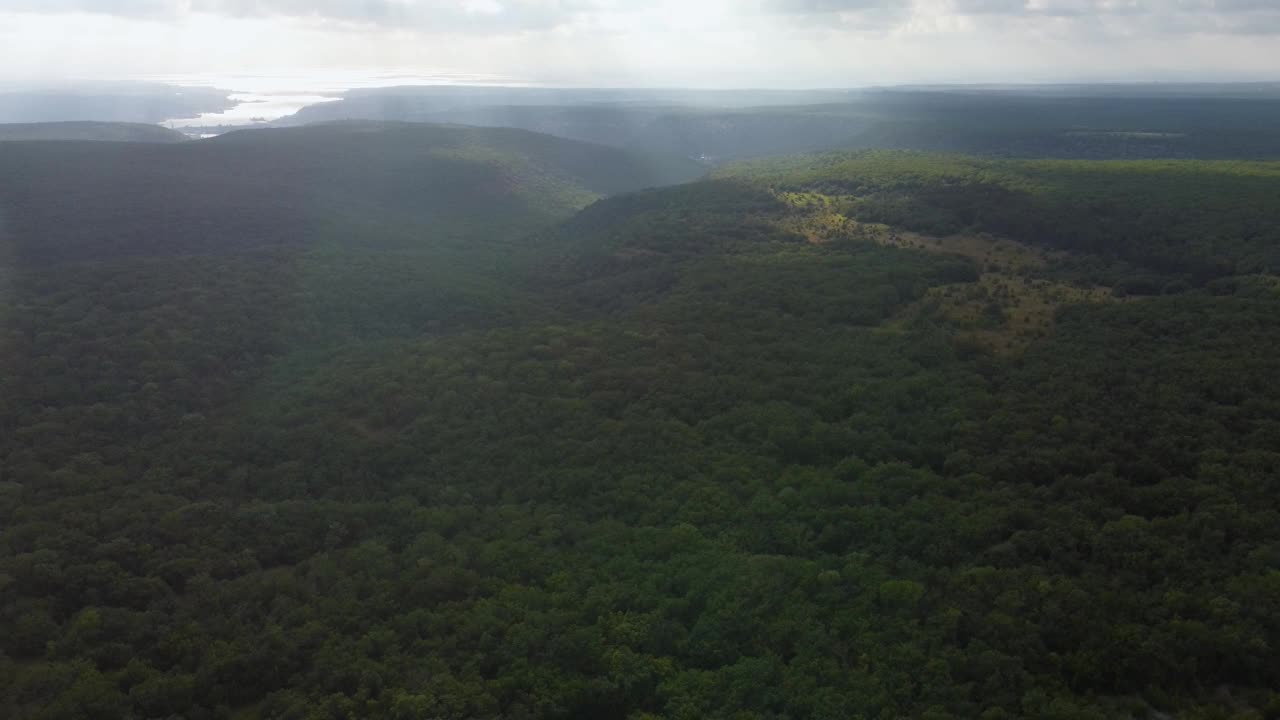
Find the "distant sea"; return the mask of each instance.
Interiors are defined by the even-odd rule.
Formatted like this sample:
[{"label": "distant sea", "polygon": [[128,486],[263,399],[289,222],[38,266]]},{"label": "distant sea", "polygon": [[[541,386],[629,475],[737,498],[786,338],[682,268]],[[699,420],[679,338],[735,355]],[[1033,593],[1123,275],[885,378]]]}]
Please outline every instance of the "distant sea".
[{"label": "distant sea", "polygon": [[416,85],[491,85],[518,86],[527,84],[511,78],[497,76],[455,73],[436,73],[396,70],[392,71],[346,71],[299,73],[276,73],[225,75],[151,75],[135,79],[143,81],[186,87],[206,87],[227,90],[236,105],[221,112],[203,114],[193,118],[175,118],[164,121],[165,126],[190,131],[227,125],[244,125],[269,122],[295,113],[306,106],[339,100],[344,92],[354,89]]}]

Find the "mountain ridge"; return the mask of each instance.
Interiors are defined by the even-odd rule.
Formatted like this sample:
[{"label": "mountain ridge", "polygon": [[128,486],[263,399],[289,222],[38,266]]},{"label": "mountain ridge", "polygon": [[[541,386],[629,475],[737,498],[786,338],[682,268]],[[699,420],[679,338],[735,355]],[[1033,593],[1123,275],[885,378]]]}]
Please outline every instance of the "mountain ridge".
[{"label": "mountain ridge", "polygon": [[0,124],[0,142],[27,141],[76,141],[178,143],[187,141],[187,137],[180,132],[155,125],[140,123],[76,121],[64,122],[8,123]]}]

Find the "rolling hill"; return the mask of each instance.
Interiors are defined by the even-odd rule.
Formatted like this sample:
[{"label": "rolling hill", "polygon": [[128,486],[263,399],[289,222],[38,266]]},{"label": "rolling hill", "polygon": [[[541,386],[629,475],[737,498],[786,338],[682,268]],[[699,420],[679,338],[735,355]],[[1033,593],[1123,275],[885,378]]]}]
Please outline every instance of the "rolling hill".
[{"label": "rolling hill", "polygon": [[827,150],[886,148],[1024,158],[1125,159],[1280,159],[1280,100],[1271,86],[1173,86],[1167,88],[1058,86],[922,88],[898,88],[800,93],[627,93],[602,91],[549,92],[490,89],[400,88],[351,92],[340,101],[307,107],[280,124],[356,119],[446,122],[521,128],[639,151],[682,155],[718,164],[733,160]]},{"label": "rolling hill", "polygon": [[[0,150],[6,172],[0,183],[16,252],[23,256],[76,259],[81,257],[190,252],[213,253],[266,245],[314,243],[316,222],[379,216],[409,223],[428,223],[441,234],[471,231],[496,239],[528,231],[532,223],[553,221],[605,194],[691,179],[703,171],[695,164],[679,159],[643,158],[610,148],[583,144],[521,131],[404,124],[342,123],[294,129],[242,131],[208,141],[168,145],[9,145]],[[184,230],[181,234],[147,233],[161,221]],[[73,213],[47,199],[56,196],[75,208]]]},{"label": "rolling hill", "polygon": [[48,123],[28,123],[0,124],[0,142],[9,141],[89,141],[175,143],[184,142],[188,139],[182,133],[154,125],[133,123],[89,122],[52,122]]},{"label": "rolling hill", "polygon": [[[687,178],[701,168],[679,160],[665,166],[612,149],[515,131],[361,123],[290,130],[249,131],[211,141],[174,144],[53,142],[0,144],[0,257],[5,261],[0,311],[7,329],[3,351],[5,407],[14,412],[49,412],[49,431],[84,414],[90,406],[126,408],[119,430],[146,434],[181,416],[209,412],[247,389],[246,380],[268,371],[271,364],[348,343],[436,333],[497,323],[526,305],[523,291],[506,281],[507,268],[521,254],[520,238],[570,215],[606,193]],[[37,436],[7,434],[6,453],[30,449]],[[60,357],[70,364],[51,374],[38,357]],[[97,444],[85,435],[85,452]]]},{"label": "rolling hill", "polygon": [[205,113],[217,113],[235,106],[228,90],[199,86],[178,86],[158,83],[125,81],[115,82],[74,81],[41,85],[20,81],[0,86],[0,123],[56,123],[69,121],[99,123],[136,123],[153,124],[179,118],[193,118]]},{"label": "rolling hill", "polygon": [[839,153],[738,164],[680,185],[697,167],[520,131],[359,122],[244,133],[175,146],[56,143],[0,145],[0,281],[0,714],[6,717],[703,718],[1240,718],[1274,715],[1280,629],[1280,508],[1277,504],[1280,290],[1272,265],[1276,163],[1022,161],[902,152]]}]

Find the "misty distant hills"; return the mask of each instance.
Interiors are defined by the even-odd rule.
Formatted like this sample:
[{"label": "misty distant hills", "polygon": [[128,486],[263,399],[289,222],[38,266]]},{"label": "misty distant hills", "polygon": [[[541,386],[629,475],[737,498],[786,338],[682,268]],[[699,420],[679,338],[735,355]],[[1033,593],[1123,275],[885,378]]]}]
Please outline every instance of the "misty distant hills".
[{"label": "misty distant hills", "polygon": [[34,123],[79,121],[96,122],[158,123],[171,119],[196,117],[203,113],[220,112],[235,105],[226,90],[201,87],[184,87],[152,83],[130,83],[95,83],[42,87],[0,88],[0,123]]},{"label": "misty distant hills", "polygon": [[1264,159],[1280,157],[1280,98],[1272,85],[1170,86],[1128,90],[1107,86],[894,88],[854,91],[760,92],[756,91],[666,92],[505,89],[479,88],[398,88],[352,91],[340,101],[311,106],[277,122],[278,126],[348,119],[452,123],[518,128],[643,152],[682,155],[709,163],[835,149],[894,148],[1013,157],[1105,158]]},{"label": "misty distant hills", "polygon": [[156,125],[137,123],[87,122],[64,122],[0,124],[0,142],[7,141],[89,141],[175,143],[185,142],[187,138],[182,133]]},{"label": "misty distant hills", "polygon": [[648,153],[675,154],[711,162],[764,155],[814,151],[847,144],[850,136],[868,126],[849,102],[862,94],[857,91],[663,91],[541,90],[469,88],[392,88],[349,92],[341,101],[310,106],[275,123],[282,126],[351,119],[445,123],[516,128]]},{"label": "misty distant hills", "polygon": [[[695,163],[679,158],[643,157],[610,147],[581,143],[519,130],[412,124],[353,122],[295,128],[239,131],[212,140],[170,144],[10,143],[0,147],[0,196],[18,256],[29,259],[78,259],[238,251],[254,247],[307,245],[315,240],[317,229],[348,218],[410,226],[430,222],[417,241],[428,243],[443,236],[492,240],[511,236],[565,216],[604,195],[694,179],[704,171]],[[182,228],[180,233],[155,232],[164,227]]]},{"label": "misty distant hills", "polygon": [[1021,84],[954,84],[932,85],[925,84],[897,86],[894,90],[975,93],[991,95],[1012,95],[1073,98],[1194,98],[1280,99],[1280,82],[1143,82],[1109,83]]},{"label": "misty distant hills", "polygon": [[[343,171],[359,172],[365,168],[433,167],[449,159],[500,168],[522,190],[529,190],[539,182],[554,182],[593,194],[607,195],[660,185],[674,184],[694,179],[703,173],[702,167],[686,159],[669,155],[641,155],[605,145],[580,142],[515,128],[370,121],[338,121],[295,128],[269,128],[239,131],[208,140],[209,147],[244,150],[251,147],[284,163],[313,163]],[[354,153],[359,153],[359,163],[350,164]]]},{"label": "misty distant hills", "polygon": [[[542,107],[587,106],[741,108],[829,104],[849,102],[864,94],[865,90],[847,89],[787,90],[781,89],[690,89],[510,87],[444,85],[440,86],[403,86],[352,89],[343,95],[347,101],[393,104],[399,103],[415,112],[448,112],[471,108],[487,108],[509,106]],[[311,106],[299,113],[305,117],[316,111]]]},{"label": "misty distant hills", "polygon": [[[131,320],[177,313],[184,327],[217,327],[200,343],[219,345],[214,353],[258,358],[269,349],[304,349],[361,339],[382,339],[493,325],[529,304],[508,275],[532,249],[523,239],[565,219],[606,195],[692,179],[704,173],[700,165],[680,158],[663,159],[516,130],[357,122],[286,129],[241,131],[214,139],[176,144],[56,142],[0,144],[0,320],[8,308],[97,292]],[[119,335],[136,337],[136,326]]]}]

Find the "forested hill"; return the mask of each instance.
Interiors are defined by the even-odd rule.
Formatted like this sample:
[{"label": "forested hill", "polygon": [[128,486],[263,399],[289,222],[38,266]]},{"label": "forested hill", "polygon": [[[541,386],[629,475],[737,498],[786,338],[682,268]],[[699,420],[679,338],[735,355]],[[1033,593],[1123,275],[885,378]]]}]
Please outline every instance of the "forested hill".
[{"label": "forested hill", "polygon": [[[599,195],[610,194],[692,180],[703,173],[698,165],[674,154],[636,154],[601,145],[568,140],[521,129],[357,120],[322,123],[296,128],[241,131],[221,136],[208,143],[217,148],[237,147],[270,154],[272,160],[324,164],[347,160],[357,153],[365,155],[365,163],[379,170],[386,164],[405,166],[428,159],[442,163],[449,160],[492,165],[505,172],[515,190],[538,190],[538,183],[554,183],[581,189]],[[385,187],[366,188],[370,195],[384,194]],[[397,188],[402,192],[412,192],[414,185],[407,183]],[[431,200],[430,194],[424,192],[421,200]],[[448,173],[438,172],[437,177],[448,178]]]},{"label": "forested hill", "polygon": [[51,122],[47,123],[22,123],[0,124],[0,141],[97,141],[175,143],[184,142],[187,138],[182,133],[155,125],[134,123],[90,122]]},{"label": "forested hill", "polygon": [[833,217],[851,216],[930,234],[987,233],[1073,252],[1078,268],[1092,273],[1092,280],[1131,288],[1143,294],[1159,293],[1162,281],[1201,285],[1215,278],[1280,270],[1280,208],[1276,202],[1280,176],[1280,162],[992,160],[961,156],[877,150],[809,155],[744,163],[720,171],[717,175],[784,192],[792,191],[830,200]]},{"label": "forested hill", "polygon": [[[52,142],[0,144],[0,302],[4,445],[6,482],[18,473],[12,453],[42,445],[43,427],[56,435],[73,426],[81,439],[41,457],[59,467],[71,456],[88,452],[118,463],[121,451],[153,432],[172,432],[177,419],[209,412],[235,397],[272,361],[359,341],[427,335],[500,323],[527,302],[506,275],[524,235],[566,217],[603,194],[689,178],[701,168],[679,159],[665,166],[612,149],[517,131],[365,124],[272,131],[249,131],[219,139],[175,145]],[[93,407],[109,412],[112,440],[82,424]]]},{"label": "forested hill", "polygon": [[242,131],[211,140],[173,145],[8,144],[0,147],[0,194],[18,255],[30,258],[101,258],[148,254],[211,253],[275,246],[315,246],[340,224],[379,225],[377,232],[352,232],[336,244],[346,248],[369,242],[384,242],[407,224],[431,223],[431,232],[419,237],[422,250],[448,239],[506,240],[567,215],[602,195],[692,179],[703,171],[695,164],[679,158],[641,157],[620,150],[506,129],[480,129],[419,124],[338,123],[297,129]]},{"label": "forested hill", "polygon": [[[0,717],[57,718],[626,718],[630,720],[918,718],[1257,719],[1280,713],[1280,425],[1280,286],[1269,260],[1278,209],[1266,200],[1273,165],[1018,163],[904,153],[822,156],[732,168],[709,179],[589,201],[617,180],[587,166],[605,151],[517,134],[443,128],[349,125],[251,134],[122,156],[96,145],[0,147],[5,271],[0,322]],[[446,139],[420,147],[392,137]]]},{"label": "forested hill", "polygon": [[846,92],[706,94],[688,93],[642,93],[621,97],[608,93],[541,93],[537,91],[476,92],[461,88],[402,88],[354,91],[340,101],[310,106],[278,123],[284,125],[348,119],[448,122],[520,128],[652,153],[673,153],[717,164],[731,160],[827,150],[887,148],[1025,158],[1104,159],[1280,159],[1280,100],[1273,91],[1243,86],[1235,92],[1203,87],[1171,87],[1165,92],[1127,88],[1133,94],[1096,88],[1048,87],[1040,88],[897,88]]}]

